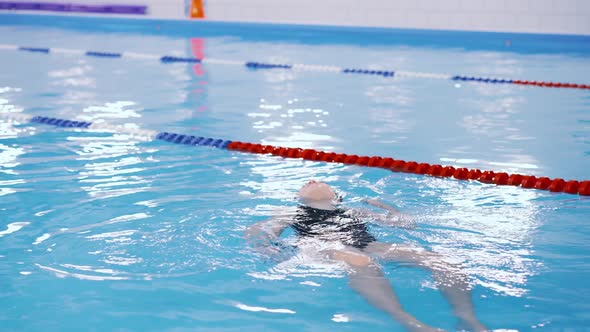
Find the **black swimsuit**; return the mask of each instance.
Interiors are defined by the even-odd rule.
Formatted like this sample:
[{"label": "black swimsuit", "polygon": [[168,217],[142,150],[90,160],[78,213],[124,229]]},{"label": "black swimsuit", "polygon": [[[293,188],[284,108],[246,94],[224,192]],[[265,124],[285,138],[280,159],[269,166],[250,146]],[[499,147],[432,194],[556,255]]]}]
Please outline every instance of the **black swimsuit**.
[{"label": "black swimsuit", "polygon": [[301,237],[312,237],[330,241],[339,241],[346,245],[349,245],[359,249],[363,249],[370,243],[376,241],[375,237],[368,232],[367,223],[346,213],[345,209],[326,210],[318,209],[305,206],[299,206],[295,218],[295,222],[292,226],[296,233]]}]

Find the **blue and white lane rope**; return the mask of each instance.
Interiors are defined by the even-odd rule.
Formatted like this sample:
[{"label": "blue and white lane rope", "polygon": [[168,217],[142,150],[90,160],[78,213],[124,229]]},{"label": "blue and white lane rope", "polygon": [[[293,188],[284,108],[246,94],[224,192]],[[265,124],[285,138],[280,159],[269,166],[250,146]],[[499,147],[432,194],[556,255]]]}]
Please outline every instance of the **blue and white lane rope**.
[{"label": "blue and white lane rope", "polygon": [[0,112],[0,119],[5,119],[12,122],[21,123],[38,123],[52,125],[58,127],[76,129],[87,129],[120,134],[125,134],[132,137],[148,141],[155,139],[158,134],[158,132],[150,130],[136,128],[136,127],[121,125],[114,125],[103,122],[99,122],[73,121],[50,117],[34,116],[17,112]]},{"label": "blue and white lane rope", "polygon": [[14,113],[0,113],[0,117],[12,122],[23,123],[39,123],[58,127],[76,129],[87,129],[127,135],[148,141],[156,140],[156,139],[178,144],[208,146],[225,149],[232,141],[206,137],[155,131],[120,125],[114,125],[103,122],[98,122],[74,121],[50,117],[36,116],[13,112]]},{"label": "blue and white lane rope", "polygon": [[106,58],[125,58],[130,59],[159,61],[164,64],[175,63],[197,63],[242,66],[251,69],[277,69],[303,71],[330,72],[348,74],[369,75],[387,77],[406,77],[471,82],[493,84],[507,84],[562,88],[590,89],[590,85],[543,81],[537,81],[517,80],[501,78],[494,78],[447,74],[441,73],[418,72],[395,70],[382,70],[355,68],[346,68],[335,66],[314,65],[300,64],[282,64],[247,61],[241,61],[209,58],[199,59],[192,57],[185,57],[169,55],[160,56],[158,55],[128,52],[119,52],[87,51],[75,49],[53,48],[30,47],[6,44],[0,44],[0,50],[12,50],[37,53],[42,54],[62,54],[95,57]]}]

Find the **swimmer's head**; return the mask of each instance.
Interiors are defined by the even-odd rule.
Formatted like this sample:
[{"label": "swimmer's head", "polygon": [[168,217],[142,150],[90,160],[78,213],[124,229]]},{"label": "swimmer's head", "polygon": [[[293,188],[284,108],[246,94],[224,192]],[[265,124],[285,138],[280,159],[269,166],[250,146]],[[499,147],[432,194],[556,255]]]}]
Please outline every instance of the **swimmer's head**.
[{"label": "swimmer's head", "polygon": [[332,206],[336,205],[340,199],[332,187],[325,183],[316,181],[315,180],[311,180],[302,187],[299,191],[297,195],[301,202],[307,205],[318,206],[320,205],[325,207]]}]

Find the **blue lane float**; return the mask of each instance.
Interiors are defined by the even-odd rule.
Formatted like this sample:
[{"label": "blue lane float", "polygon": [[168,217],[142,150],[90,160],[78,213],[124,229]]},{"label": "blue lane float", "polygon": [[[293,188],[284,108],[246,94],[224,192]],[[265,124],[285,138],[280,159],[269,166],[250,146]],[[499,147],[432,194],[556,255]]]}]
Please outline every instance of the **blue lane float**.
[{"label": "blue lane float", "polygon": [[[207,137],[165,132],[161,132],[154,135],[147,134],[147,136],[151,136],[152,140],[155,139],[177,144],[199,146],[208,146],[223,149],[227,149],[227,146],[233,141]],[[35,116],[27,120],[32,123],[37,123],[55,126],[65,128],[73,128],[90,129],[93,124],[92,122],[80,121],[75,121],[64,119],[49,117]],[[126,129],[122,127],[112,126],[103,124],[98,126],[98,128],[107,129],[117,132],[125,133],[126,132],[132,133],[137,131]]]},{"label": "blue lane float", "polygon": [[92,123],[91,122],[73,121],[63,119],[48,117],[36,116],[32,118],[31,117],[30,122],[37,123],[46,124],[55,126],[59,127],[80,128],[89,128]]},{"label": "blue lane float", "polygon": [[40,53],[44,53],[48,54],[50,51],[50,49],[48,48],[30,47],[19,47],[19,50],[22,51],[33,52]]},{"label": "blue lane float", "polygon": [[480,82],[484,83],[501,84],[514,84],[513,80],[501,79],[490,78],[478,77],[472,77],[456,75],[451,78],[451,80],[458,81],[465,81]]},{"label": "blue lane float", "polygon": [[218,139],[199,136],[187,135],[174,133],[162,132],[157,134],[156,139],[166,141],[172,143],[178,144],[191,145],[210,146],[225,149],[232,141],[228,140]]},{"label": "blue lane float", "polygon": [[92,51],[87,51],[84,55],[98,57],[114,58],[118,58],[122,57],[122,54],[120,53],[101,52]]},{"label": "blue lane float", "polygon": [[357,69],[351,69],[347,68],[342,70],[342,73],[362,74],[369,75],[375,75],[387,77],[394,77],[395,73],[394,71],[373,70]]},{"label": "blue lane float", "polygon": [[286,69],[292,69],[293,67],[292,65],[284,64],[263,63],[259,62],[246,62],[244,65],[249,68],[254,69],[271,69],[275,68]]},{"label": "blue lane float", "polygon": [[198,59],[194,58],[179,57],[173,56],[162,56],[159,60],[163,63],[176,63],[180,62],[193,63],[198,63],[202,62]]}]

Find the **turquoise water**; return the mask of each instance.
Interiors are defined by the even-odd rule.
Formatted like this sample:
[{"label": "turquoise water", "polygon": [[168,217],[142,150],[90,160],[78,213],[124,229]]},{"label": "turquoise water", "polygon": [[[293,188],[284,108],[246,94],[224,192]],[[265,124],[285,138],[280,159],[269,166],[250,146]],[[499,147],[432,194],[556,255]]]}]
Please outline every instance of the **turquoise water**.
[{"label": "turquoise water", "polygon": [[[0,121],[0,307],[0,329],[8,331],[120,330],[307,331],[387,331],[403,329],[348,288],[344,272],[336,266],[307,260],[305,255],[293,251],[273,260],[253,253],[243,240],[243,232],[250,224],[267,219],[278,207],[294,205],[294,192],[311,177],[334,184],[349,206],[361,206],[361,198],[378,197],[419,218],[418,228],[409,230],[373,226],[372,230],[380,241],[418,245],[444,255],[449,262],[460,263],[472,278],[474,304],[479,318],[492,329],[537,330],[584,330],[590,321],[589,284],[590,201],[583,197],[394,173],[384,170],[311,162],[138,140],[127,136]],[[350,76],[339,74],[274,70],[254,71],[239,66],[168,64],[148,60],[106,59],[0,50],[0,111],[138,126],[144,129],[352,153],[581,180],[590,178],[590,100],[588,91],[457,83],[443,80]],[[415,31],[392,41],[376,35],[377,42],[326,38],[329,32],[299,38],[249,33],[247,28],[200,32],[198,24],[184,30],[157,31],[158,21],[134,29],[119,25],[101,31],[75,21],[53,28],[2,17],[0,44],[191,56],[195,47],[207,57],[265,62],[318,64],[587,83],[590,76],[590,58],[585,48],[561,53],[548,48],[530,46],[526,36],[507,36],[529,46],[499,44],[496,48],[472,43],[460,33],[446,33],[449,44],[425,32],[419,43],[412,41]],[[430,325],[455,330],[457,321],[427,272],[383,262],[383,268],[407,310]],[[557,37],[546,38],[548,44],[561,40]]]}]

